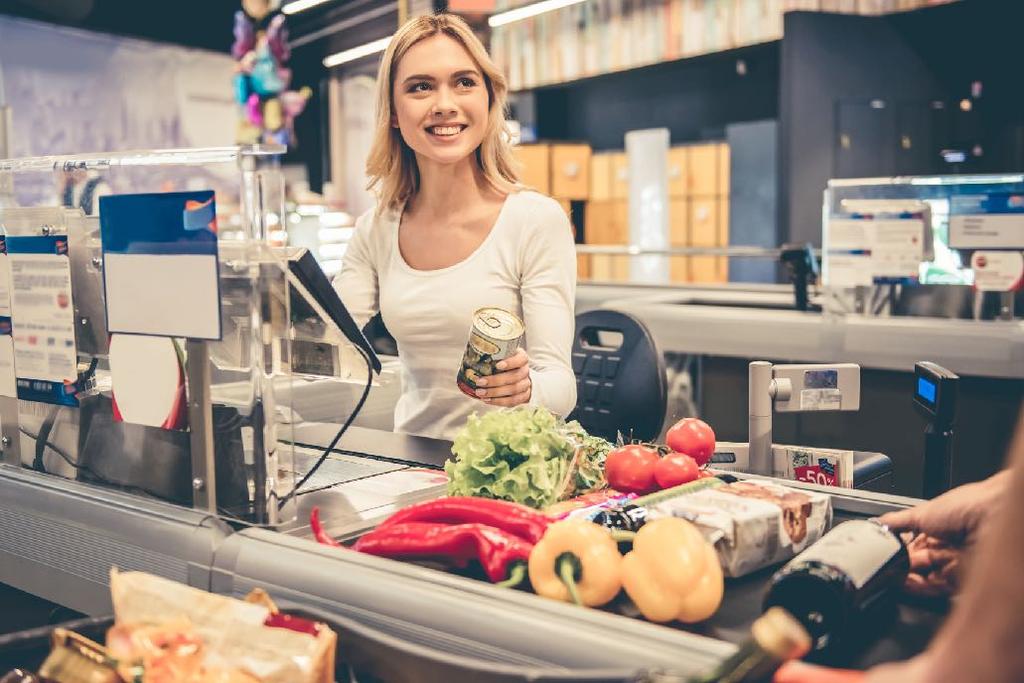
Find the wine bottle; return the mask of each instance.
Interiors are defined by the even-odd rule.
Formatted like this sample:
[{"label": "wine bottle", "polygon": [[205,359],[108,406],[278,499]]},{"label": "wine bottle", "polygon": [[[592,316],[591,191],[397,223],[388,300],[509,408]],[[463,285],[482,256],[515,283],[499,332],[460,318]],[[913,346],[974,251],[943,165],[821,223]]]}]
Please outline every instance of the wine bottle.
[{"label": "wine bottle", "polygon": [[810,650],[811,638],[803,626],[782,608],[775,607],[768,610],[751,625],[751,638],[739,646],[737,651],[707,674],[689,679],[688,683],[748,683],[768,681],[778,668],[788,660],[799,658]]},{"label": "wine bottle", "polygon": [[810,634],[813,641],[813,654],[818,655],[835,651],[844,641],[849,644],[857,633],[866,633],[884,598],[897,590],[903,583],[909,571],[909,556],[901,538],[886,527],[872,520],[851,520],[836,526],[818,541],[788,563],[773,576],[764,604],[765,608],[781,606],[801,622]]}]

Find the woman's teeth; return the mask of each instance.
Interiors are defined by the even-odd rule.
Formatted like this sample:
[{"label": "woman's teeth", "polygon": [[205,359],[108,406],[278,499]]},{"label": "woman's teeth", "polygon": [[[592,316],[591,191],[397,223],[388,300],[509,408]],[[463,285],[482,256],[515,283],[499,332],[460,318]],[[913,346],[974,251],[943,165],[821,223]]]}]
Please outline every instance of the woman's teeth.
[{"label": "woman's teeth", "polygon": [[461,132],[463,128],[462,126],[435,126],[429,129],[432,134],[440,136],[454,136]]}]

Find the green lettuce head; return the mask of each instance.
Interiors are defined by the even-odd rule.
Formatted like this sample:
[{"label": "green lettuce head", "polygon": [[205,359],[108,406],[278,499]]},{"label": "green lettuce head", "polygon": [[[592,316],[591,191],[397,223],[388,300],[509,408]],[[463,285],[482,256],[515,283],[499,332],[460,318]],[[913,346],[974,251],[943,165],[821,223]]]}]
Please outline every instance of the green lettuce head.
[{"label": "green lettuce head", "polygon": [[445,470],[448,476],[448,494],[454,496],[473,496],[507,500],[536,508],[543,508],[557,502],[576,445],[563,433],[564,422],[543,407],[522,407],[490,412],[480,416],[473,414],[455,437],[452,450],[457,459],[446,463]]}]

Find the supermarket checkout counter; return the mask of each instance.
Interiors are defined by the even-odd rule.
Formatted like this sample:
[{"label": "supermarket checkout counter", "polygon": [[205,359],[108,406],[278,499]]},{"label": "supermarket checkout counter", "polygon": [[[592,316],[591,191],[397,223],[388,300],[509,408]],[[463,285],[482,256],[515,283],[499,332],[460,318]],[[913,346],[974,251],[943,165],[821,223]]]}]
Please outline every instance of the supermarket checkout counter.
[{"label": "supermarket checkout counter", "polygon": [[[538,673],[568,680],[633,680],[641,670],[668,669],[687,676],[707,669],[745,637],[771,574],[770,569],[727,583],[725,603],[712,620],[696,627],[661,627],[630,617],[628,603],[614,603],[606,610],[581,609],[518,591],[500,589],[473,578],[315,545],[306,521],[312,505],[320,506],[328,532],[342,537],[355,535],[398,507],[444,491],[437,469],[449,452],[449,443],[351,427],[307,494],[300,497],[296,522],[280,531],[258,528],[233,528],[218,519],[190,509],[7,466],[0,467],[0,581],[87,614],[100,615],[110,612],[106,575],[112,563],[121,568],[147,571],[220,593],[240,596],[261,585],[283,604],[310,608],[358,622],[387,655],[369,662],[384,674],[417,671],[416,680],[456,680],[474,675],[496,680],[537,680]],[[850,665],[861,666],[918,653],[942,620],[941,609],[904,604],[876,642],[857,654]],[[919,501],[866,491],[823,488],[795,482],[796,487],[827,491],[832,497],[836,522],[855,516],[875,516]],[[296,428],[296,441],[319,444],[333,437],[337,425],[314,424]],[[297,468],[311,461],[319,452],[300,445],[296,450]],[[395,479],[414,475],[415,485],[402,492],[394,487]]]}]

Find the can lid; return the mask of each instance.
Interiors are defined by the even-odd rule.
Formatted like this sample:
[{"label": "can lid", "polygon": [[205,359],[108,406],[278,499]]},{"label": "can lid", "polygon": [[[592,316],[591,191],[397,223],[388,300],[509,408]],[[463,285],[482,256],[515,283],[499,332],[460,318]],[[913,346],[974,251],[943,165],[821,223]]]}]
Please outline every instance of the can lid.
[{"label": "can lid", "polygon": [[494,339],[501,340],[511,340],[522,336],[524,328],[522,321],[513,313],[497,307],[486,307],[476,311],[474,315],[474,327]]},{"label": "can lid", "polygon": [[809,634],[799,621],[783,608],[775,606],[770,608],[759,618],[755,621],[751,628],[752,636],[762,649],[769,653],[779,661],[785,661],[801,657],[811,649],[812,642]]}]

